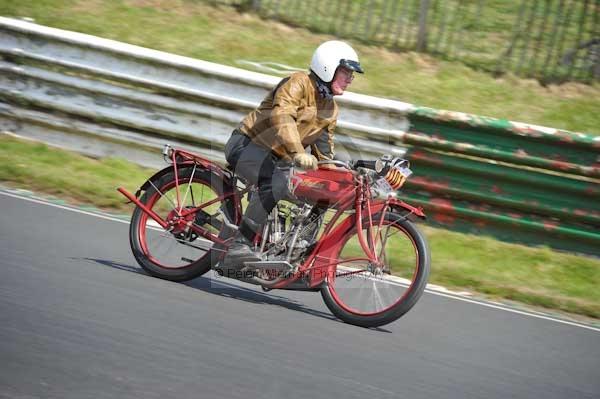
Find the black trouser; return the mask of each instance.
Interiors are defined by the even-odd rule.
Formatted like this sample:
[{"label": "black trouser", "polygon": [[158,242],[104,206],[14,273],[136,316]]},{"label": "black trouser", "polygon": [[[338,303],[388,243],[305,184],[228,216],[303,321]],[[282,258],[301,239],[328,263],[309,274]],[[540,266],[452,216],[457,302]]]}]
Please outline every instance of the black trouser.
[{"label": "black trouser", "polygon": [[237,175],[241,176],[251,184],[256,185],[258,190],[251,196],[239,230],[242,235],[251,241],[260,230],[265,222],[268,214],[272,211],[278,201],[288,196],[288,184],[290,169],[290,164],[277,158],[270,150],[252,142],[248,137],[236,129],[232,134],[225,147],[225,156],[228,162]]}]

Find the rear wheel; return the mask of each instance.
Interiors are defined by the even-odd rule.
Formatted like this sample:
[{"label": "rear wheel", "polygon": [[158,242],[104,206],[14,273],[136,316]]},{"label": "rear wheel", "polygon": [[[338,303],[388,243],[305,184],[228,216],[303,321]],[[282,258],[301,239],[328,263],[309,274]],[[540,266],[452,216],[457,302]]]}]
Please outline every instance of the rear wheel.
[{"label": "rear wheel", "polygon": [[[372,262],[368,260],[359,242],[356,227],[349,230],[335,249],[333,258],[339,262],[334,272],[329,273],[321,292],[326,305],[337,317],[348,323],[366,327],[374,327],[384,325],[394,321],[403,315],[414,306],[426,287],[430,266],[430,257],[428,247],[424,237],[411,222],[396,214],[386,213],[380,228],[374,227],[371,241],[367,236],[367,229],[363,231],[364,236],[374,244],[374,252],[378,258],[378,262]],[[373,220],[374,225],[380,220],[381,215],[374,215]]]},{"label": "rear wheel", "polygon": [[224,254],[223,248],[209,240],[198,235],[190,226],[198,227],[223,239],[230,237],[235,232],[224,224],[224,214],[228,215],[230,221],[237,221],[234,201],[232,197],[218,201],[184,217],[180,217],[180,212],[197,207],[221,196],[228,187],[224,187],[224,181],[215,174],[207,170],[190,167],[178,170],[179,190],[175,182],[175,176],[172,171],[154,179],[140,200],[143,204],[156,213],[164,220],[174,222],[168,231],[163,228],[137,206],[134,210],[130,227],[130,241],[134,256],[142,268],[153,276],[173,281],[186,281],[197,277],[207,272]]}]

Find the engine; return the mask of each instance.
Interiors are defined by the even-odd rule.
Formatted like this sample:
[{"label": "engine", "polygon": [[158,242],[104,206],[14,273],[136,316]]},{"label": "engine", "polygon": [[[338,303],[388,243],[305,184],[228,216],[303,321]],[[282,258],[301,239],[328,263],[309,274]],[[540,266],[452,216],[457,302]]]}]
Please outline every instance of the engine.
[{"label": "engine", "polygon": [[285,202],[280,202],[274,209],[269,216],[263,231],[263,237],[261,245],[261,250],[266,256],[267,260],[285,260],[291,263],[299,261],[308,251],[316,241],[323,219],[326,208],[319,207],[308,204],[298,205]]}]

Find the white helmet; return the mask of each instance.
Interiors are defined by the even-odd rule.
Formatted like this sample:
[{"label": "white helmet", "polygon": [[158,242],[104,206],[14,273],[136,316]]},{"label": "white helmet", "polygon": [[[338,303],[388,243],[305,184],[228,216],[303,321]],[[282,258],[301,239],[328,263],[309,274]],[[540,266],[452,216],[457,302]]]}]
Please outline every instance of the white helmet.
[{"label": "white helmet", "polygon": [[332,40],[322,43],[315,51],[312,58],[310,69],[323,81],[327,83],[332,81],[336,70],[340,65],[359,73],[363,73],[363,69],[361,68],[357,54],[350,45],[344,42]]}]

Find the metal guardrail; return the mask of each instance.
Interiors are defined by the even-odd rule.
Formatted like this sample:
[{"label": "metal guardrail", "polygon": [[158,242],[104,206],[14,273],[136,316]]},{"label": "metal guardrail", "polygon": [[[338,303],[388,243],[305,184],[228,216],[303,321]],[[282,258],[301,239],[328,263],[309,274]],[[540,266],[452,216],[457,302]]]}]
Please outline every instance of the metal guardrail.
[{"label": "metal guardrail", "polygon": [[[96,156],[120,155],[151,166],[159,158],[147,152],[167,142],[194,150],[216,160],[223,160],[222,149],[231,131],[248,111],[254,108],[280,78],[192,59],[82,34],[45,27],[22,21],[0,17],[0,129],[31,137]],[[383,153],[407,154],[416,173],[401,193],[408,201],[424,206],[433,223],[453,229],[493,235],[509,241],[539,244],[600,256],[600,138],[586,135],[459,113],[433,110],[401,102],[346,92],[339,100],[341,109],[336,150],[350,157],[377,157]]]},{"label": "metal guardrail", "polygon": [[[247,112],[256,106],[272,86],[277,83],[278,78],[129,45],[86,35],[44,27],[22,21],[0,18],[0,82],[2,89],[4,123],[19,121],[21,128],[28,126],[36,132],[42,123],[46,130],[61,133],[67,130],[73,133],[118,141],[131,141],[152,147],[168,138],[183,144],[196,144],[206,155],[222,160],[222,148],[233,128]],[[401,136],[409,123],[401,114],[408,105],[395,101],[374,99],[358,95],[348,95],[339,125],[341,130],[355,137],[352,141],[342,139],[342,147],[351,151],[381,153],[382,147],[371,140],[375,137],[381,143],[388,143],[388,138]]]}]

